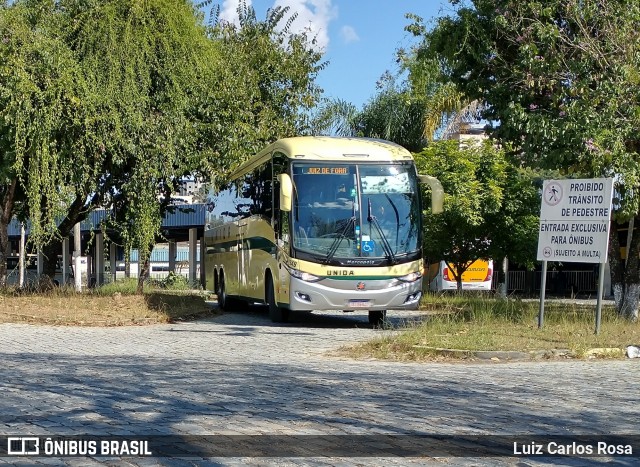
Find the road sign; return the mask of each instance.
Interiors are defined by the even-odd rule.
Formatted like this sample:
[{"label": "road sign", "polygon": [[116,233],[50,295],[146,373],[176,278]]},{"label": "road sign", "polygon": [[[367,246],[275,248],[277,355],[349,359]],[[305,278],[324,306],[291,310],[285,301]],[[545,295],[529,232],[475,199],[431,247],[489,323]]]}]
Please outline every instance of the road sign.
[{"label": "road sign", "polygon": [[537,259],[541,261],[549,261],[603,263],[607,260],[612,194],[613,179],[609,178],[593,179],[551,180],[544,181],[541,205]]}]

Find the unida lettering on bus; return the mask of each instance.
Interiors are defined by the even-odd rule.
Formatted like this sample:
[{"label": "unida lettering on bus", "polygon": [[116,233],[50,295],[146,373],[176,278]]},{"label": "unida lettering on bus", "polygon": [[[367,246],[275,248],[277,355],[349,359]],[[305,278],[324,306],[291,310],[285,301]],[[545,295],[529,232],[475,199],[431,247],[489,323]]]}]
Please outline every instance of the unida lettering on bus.
[{"label": "unida lettering on bus", "polygon": [[335,269],[331,270],[327,270],[327,276],[354,276],[355,274],[353,270],[349,270],[343,269],[345,270],[338,270]]}]

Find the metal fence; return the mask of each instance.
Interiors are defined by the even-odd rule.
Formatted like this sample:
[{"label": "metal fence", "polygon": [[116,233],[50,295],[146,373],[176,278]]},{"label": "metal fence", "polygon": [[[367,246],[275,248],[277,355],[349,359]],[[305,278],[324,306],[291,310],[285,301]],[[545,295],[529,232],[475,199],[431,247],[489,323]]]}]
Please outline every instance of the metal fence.
[{"label": "metal fence", "polygon": [[[594,271],[570,271],[547,271],[546,286],[546,293],[561,295],[571,295],[597,293],[597,273]],[[539,293],[541,288],[541,279],[542,275],[541,271],[508,271],[508,293],[529,294]],[[498,284],[498,274],[494,274],[493,283],[493,288],[497,290]]]}]

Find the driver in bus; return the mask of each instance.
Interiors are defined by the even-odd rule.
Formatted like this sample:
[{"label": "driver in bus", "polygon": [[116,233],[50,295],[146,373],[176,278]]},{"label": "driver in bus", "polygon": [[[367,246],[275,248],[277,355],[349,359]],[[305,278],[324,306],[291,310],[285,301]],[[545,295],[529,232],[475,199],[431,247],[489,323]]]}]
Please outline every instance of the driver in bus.
[{"label": "driver in bus", "polygon": [[302,179],[298,185],[302,189],[299,189],[299,207],[312,207],[319,203],[322,198],[323,194],[319,185],[317,185],[317,181],[311,178],[307,178],[306,180]]}]

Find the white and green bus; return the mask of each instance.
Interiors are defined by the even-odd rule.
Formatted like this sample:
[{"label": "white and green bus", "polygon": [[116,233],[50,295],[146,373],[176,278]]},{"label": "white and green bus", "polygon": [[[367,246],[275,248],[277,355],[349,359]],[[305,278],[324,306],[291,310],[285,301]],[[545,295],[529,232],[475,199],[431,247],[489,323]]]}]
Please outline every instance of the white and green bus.
[{"label": "white and green bus", "polygon": [[415,309],[421,297],[424,270],[421,251],[422,222],[419,181],[427,183],[432,187],[432,210],[441,210],[443,194],[439,182],[434,178],[417,174],[411,153],[400,146],[386,141],[360,138],[294,137],[276,141],[241,166],[209,197],[205,233],[205,269],[207,288],[216,292],[221,309],[234,309],[244,304],[257,302],[267,304],[272,321],[287,321],[290,310],[367,310],[370,323],[377,325],[384,320],[388,309]]}]

